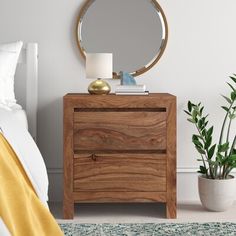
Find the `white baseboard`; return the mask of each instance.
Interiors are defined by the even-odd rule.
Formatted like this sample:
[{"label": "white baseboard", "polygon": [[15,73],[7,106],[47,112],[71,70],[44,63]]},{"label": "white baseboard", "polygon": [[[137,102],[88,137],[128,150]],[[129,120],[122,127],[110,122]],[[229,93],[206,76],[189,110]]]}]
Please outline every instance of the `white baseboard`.
[{"label": "white baseboard", "polygon": [[[198,183],[197,179],[198,175],[197,170],[199,169],[196,167],[178,167],[177,170],[177,198],[178,202],[182,202],[197,201],[199,200],[198,191]],[[49,197],[50,201],[52,201],[57,202],[62,201],[63,195],[63,169],[61,168],[50,168],[48,169],[49,181]],[[232,173],[236,173],[235,171]],[[236,195],[235,198],[236,200]]]}]

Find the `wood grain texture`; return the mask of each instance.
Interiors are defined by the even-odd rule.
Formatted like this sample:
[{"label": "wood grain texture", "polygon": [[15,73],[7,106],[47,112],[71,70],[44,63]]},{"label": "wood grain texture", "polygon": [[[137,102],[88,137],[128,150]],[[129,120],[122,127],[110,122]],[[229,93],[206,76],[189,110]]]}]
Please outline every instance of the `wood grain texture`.
[{"label": "wood grain texture", "polygon": [[167,218],[175,218],[177,217],[176,206],[176,158],[176,99],[172,99],[174,100],[169,104],[168,108],[167,127],[167,195],[166,212]]},{"label": "wood grain texture", "polygon": [[172,95],[165,93],[162,93],[158,94],[150,94],[147,96],[118,96],[113,94],[109,94],[108,96],[93,95],[85,94],[67,94],[65,99],[69,99],[71,104],[73,105],[75,109],[78,108],[92,108],[90,109],[99,108],[99,109],[106,108],[113,108],[117,109],[132,108],[132,109],[137,108],[143,108],[145,109],[150,108],[154,109],[155,108],[166,108],[169,102],[173,102],[172,101],[175,97]]},{"label": "wood grain texture", "polygon": [[101,191],[105,192],[114,191],[132,192],[137,191],[146,191],[150,192],[155,191],[166,191],[166,156],[155,154],[150,155],[140,154],[128,154],[124,153],[122,154],[103,154],[95,155],[95,160],[91,154],[87,154],[76,155],[74,161],[74,191]]},{"label": "wood grain texture", "polygon": [[114,202],[118,203],[127,202],[166,202],[166,192],[126,192],[124,195],[124,192],[97,192],[91,191],[93,192],[74,192],[74,194],[73,195],[76,203],[99,203]]},{"label": "wood grain texture", "polygon": [[64,146],[63,150],[64,154],[63,164],[64,174],[63,192],[64,196],[63,201],[63,214],[65,219],[72,219],[74,215],[74,211],[73,190],[73,159],[74,151],[72,147],[73,147],[73,106],[71,106],[70,100],[69,100],[64,97],[63,104],[64,104],[63,125],[63,137]]},{"label": "wood grain texture", "polygon": [[69,94],[64,97],[64,218],[73,218],[74,203],[79,202],[153,202],[157,201],[166,203],[166,213],[168,218],[176,218],[176,97],[169,94],[151,94],[147,96],[120,96],[112,95],[102,96],[82,94]]},{"label": "wood grain texture", "polygon": [[139,112],[88,112],[74,112],[74,149],[77,150],[151,150],[166,150],[166,112],[142,112],[141,108]]}]

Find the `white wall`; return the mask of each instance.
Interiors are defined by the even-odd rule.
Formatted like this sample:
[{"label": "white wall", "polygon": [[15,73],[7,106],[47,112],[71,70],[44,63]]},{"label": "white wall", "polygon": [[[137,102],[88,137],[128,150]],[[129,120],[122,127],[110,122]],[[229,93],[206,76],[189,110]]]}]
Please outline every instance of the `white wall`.
[{"label": "white wall", "polygon": [[[213,124],[218,125],[214,130],[219,133],[219,125],[222,121],[223,113],[219,106],[224,103],[219,95],[228,91],[225,84],[228,75],[236,72],[236,33],[235,28],[236,16],[235,12],[236,6],[236,0],[177,0],[159,1],[165,12],[169,25],[170,34],[167,48],[160,62],[151,70],[138,78],[138,83],[145,83],[151,92],[167,92],[175,94],[178,98],[178,192],[179,200],[192,200],[198,198],[197,193],[196,174],[194,174],[197,164],[195,160],[198,156],[191,143],[192,126],[186,122],[186,117],[183,112],[187,100],[202,101],[205,105]],[[83,1],[79,0],[39,0],[0,0],[0,42],[11,41],[21,39],[26,42],[39,42],[39,98],[38,129],[38,145],[44,157],[50,176],[50,193],[51,199],[57,200],[62,199],[62,96],[69,92],[86,92],[89,81],[85,79],[84,63],[79,54],[76,43],[75,30],[77,15]],[[112,85],[118,83],[113,80]]]}]

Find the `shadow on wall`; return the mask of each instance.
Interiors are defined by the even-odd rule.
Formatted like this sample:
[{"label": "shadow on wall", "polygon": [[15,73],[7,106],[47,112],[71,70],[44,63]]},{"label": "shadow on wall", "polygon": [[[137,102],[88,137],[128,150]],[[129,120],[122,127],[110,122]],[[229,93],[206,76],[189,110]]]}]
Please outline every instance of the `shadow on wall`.
[{"label": "shadow on wall", "polygon": [[[38,124],[37,128],[38,132],[37,137],[37,143],[45,161],[46,165],[48,169],[54,168],[59,169],[57,168],[62,168],[63,148],[63,98],[61,97],[57,99],[47,103],[43,106],[39,107],[38,112]],[[54,115],[57,114],[57,116]]]}]

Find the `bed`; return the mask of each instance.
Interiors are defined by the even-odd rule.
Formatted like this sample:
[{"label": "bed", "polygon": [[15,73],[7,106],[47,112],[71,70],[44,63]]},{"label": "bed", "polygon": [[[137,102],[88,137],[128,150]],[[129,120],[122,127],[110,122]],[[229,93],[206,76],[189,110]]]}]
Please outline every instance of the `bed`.
[{"label": "bed", "polygon": [[[37,95],[38,69],[38,45],[35,43],[28,43],[22,49],[18,61],[19,67],[24,67],[24,72],[20,77],[25,77],[25,86],[22,86],[23,83],[17,77],[15,87],[15,98],[21,102],[11,103],[6,99],[1,98],[0,103],[0,236],[11,235],[35,235],[35,231],[41,235],[46,235],[45,232],[54,232],[54,235],[62,235],[62,234],[56,222],[50,213],[47,205],[48,197],[48,179],[46,167],[42,156],[36,144],[37,136],[37,103],[38,99]],[[0,44],[0,95],[4,93],[2,88],[5,86],[2,66],[1,62],[6,64],[7,58],[4,62]],[[19,73],[23,72],[19,68]],[[7,90],[6,86],[4,89]]]}]

